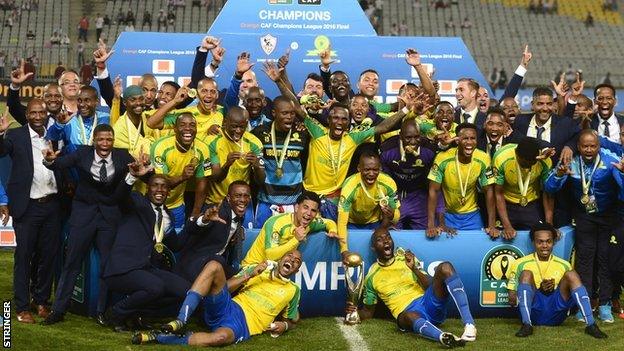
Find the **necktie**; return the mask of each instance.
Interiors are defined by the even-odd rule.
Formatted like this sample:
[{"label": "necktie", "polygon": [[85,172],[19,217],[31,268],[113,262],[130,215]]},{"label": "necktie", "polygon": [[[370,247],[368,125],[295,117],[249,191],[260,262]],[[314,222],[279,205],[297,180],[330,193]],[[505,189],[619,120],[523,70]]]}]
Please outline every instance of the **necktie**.
[{"label": "necktie", "polygon": [[496,152],[496,147],[498,144],[498,142],[494,141],[490,141],[490,149],[489,151],[491,159],[493,160],[495,152]]},{"label": "necktie", "polygon": [[545,127],[540,127],[536,126],[537,132],[536,138],[539,140],[542,140],[542,135],[545,130]]},{"label": "necktie", "polygon": [[468,113],[463,113],[462,115],[463,119],[463,123],[468,123],[470,118],[471,118],[471,115]]},{"label": "necktie", "polygon": [[610,137],[610,133],[609,128],[610,124],[609,122],[605,120],[602,124],[604,125],[604,137],[608,138]]},{"label": "necktie", "polygon": [[157,228],[160,229],[162,225],[163,219],[162,206],[156,206],[157,216],[156,222],[157,224]]},{"label": "necktie", "polygon": [[108,179],[106,166],[107,162],[107,161],[103,159],[100,161],[101,165],[99,173],[100,178],[100,182],[105,183],[107,183]]}]

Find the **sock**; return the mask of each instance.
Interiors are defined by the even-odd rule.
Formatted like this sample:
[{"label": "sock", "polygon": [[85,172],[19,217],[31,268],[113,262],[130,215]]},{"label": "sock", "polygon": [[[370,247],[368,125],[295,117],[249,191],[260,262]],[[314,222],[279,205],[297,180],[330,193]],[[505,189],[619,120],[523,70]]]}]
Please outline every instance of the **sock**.
[{"label": "sock", "polygon": [[414,332],[427,338],[435,341],[439,341],[440,336],[443,332],[424,318],[419,318],[413,322],[412,329]]},{"label": "sock", "polygon": [[169,334],[165,333],[161,333],[156,336],[156,339],[159,344],[176,345],[188,345],[189,339],[189,338],[192,334],[193,333],[188,333],[184,335]]},{"label": "sock", "polygon": [[586,288],[582,285],[577,288],[571,291],[573,297],[577,305],[584,317],[585,321],[588,326],[595,323],[591,306],[590,299],[587,292]]},{"label": "sock", "polygon": [[531,325],[530,311],[535,292],[534,288],[530,284],[520,283],[517,287],[518,308],[519,306],[522,322],[523,324],[527,324]]},{"label": "sock", "polygon": [[460,314],[462,320],[464,324],[474,324],[474,320],[471,314],[469,307],[468,299],[465,291],[463,283],[457,274],[452,275],[445,280],[446,287],[453,300]]},{"label": "sock", "polygon": [[181,321],[186,324],[188,320],[188,318],[192,315],[199,303],[203,298],[203,296],[193,290],[189,290],[185,299],[180,309],[177,319]]}]

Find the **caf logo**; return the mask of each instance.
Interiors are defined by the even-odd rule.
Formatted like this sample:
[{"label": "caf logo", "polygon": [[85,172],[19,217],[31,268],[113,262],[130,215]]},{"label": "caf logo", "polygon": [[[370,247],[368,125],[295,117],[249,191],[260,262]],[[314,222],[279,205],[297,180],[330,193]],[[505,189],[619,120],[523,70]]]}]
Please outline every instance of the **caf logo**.
[{"label": "caf logo", "polygon": [[486,257],[484,266],[485,274],[488,280],[505,280],[509,279],[511,266],[514,261],[522,256],[522,254],[519,250],[512,246],[499,246],[490,251]]}]

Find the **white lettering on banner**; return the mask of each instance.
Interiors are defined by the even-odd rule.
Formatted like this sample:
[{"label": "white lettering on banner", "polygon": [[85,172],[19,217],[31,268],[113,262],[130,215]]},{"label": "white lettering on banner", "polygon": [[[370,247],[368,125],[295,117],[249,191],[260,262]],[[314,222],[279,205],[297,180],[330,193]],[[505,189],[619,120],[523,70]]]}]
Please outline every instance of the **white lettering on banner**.
[{"label": "white lettering on banner", "polygon": [[258,12],[258,17],[262,20],[278,20],[297,21],[301,20],[314,21],[331,21],[331,12],[327,11],[291,11],[269,10],[262,10]]},{"label": "white lettering on banner", "polygon": [[[327,288],[327,262],[317,262],[311,274],[305,262],[304,261],[295,276],[295,282],[305,290],[318,290],[325,291]],[[344,282],[345,278],[344,273],[339,273],[339,268],[342,268],[342,262],[331,262],[330,283],[330,290],[338,290],[339,280]],[[302,283],[302,279],[305,284],[304,286]]]}]

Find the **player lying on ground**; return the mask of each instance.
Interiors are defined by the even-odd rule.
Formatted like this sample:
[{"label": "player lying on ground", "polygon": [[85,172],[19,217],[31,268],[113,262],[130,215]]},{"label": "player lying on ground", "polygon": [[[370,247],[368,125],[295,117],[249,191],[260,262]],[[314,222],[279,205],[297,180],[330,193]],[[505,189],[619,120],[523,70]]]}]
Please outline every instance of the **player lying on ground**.
[{"label": "player lying on ground", "polygon": [[[164,333],[156,331],[134,334],[131,343],[138,344],[153,343],[204,346],[222,346],[237,343],[248,339],[253,335],[268,331],[275,335],[280,335],[292,327],[298,319],[298,306],[300,298],[300,289],[288,277],[297,272],[302,263],[300,251],[291,250],[278,262],[269,261],[248,267],[227,281],[222,265],[215,261],[209,262],[192,285],[181,307],[177,319],[162,326]],[[201,302],[204,306],[204,321],[212,332],[182,332],[189,318]],[[235,297],[229,295],[238,290]],[[275,319],[281,312],[281,318]]]},{"label": "player lying on ground", "polygon": [[[404,252],[400,247],[395,254],[393,239],[386,228],[377,228],[372,236],[371,245],[377,256],[377,262],[371,266],[366,276],[363,301],[364,305],[358,312],[362,320],[372,318],[378,297],[386,304],[397,321],[399,327],[403,330],[410,330],[424,337],[441,343],[447,347],[464,346],[466,341],[476,341],[476,328],[469,307],[463,283],[455,271],[451,263],[444,262],[437,266],[433,278],[419,269],[416,257],[410,251]],[[436,326],[443,322],[446,316],[446,304],[450,294],[457,307],[465,326],[464,332],[461,338],[441,330]],[[347,314],[353,312],[358,308],[349,302],[346,309]]]},{"label": "player lying on ground", "polygon": [[509,291],[509,304],[519,307],[522,323],[522,327],[515,335],[519,337],[527,337],[533,333],[533,325],[556,326],[562,324],[567,317],[570,309],[576,305],[580,310],[585,320],[586,325],[585,332],[596,338],[607,338],[607,335],[598,328],[593,317],[589,297],[586,289],[582,284],[579,276],[570,266],[569,262],[553,255],[552,251],[557,235],[556,229],[548,223],[539,223],[530,230],[530,237],[536,251],[513,262],[507,287]]}]

